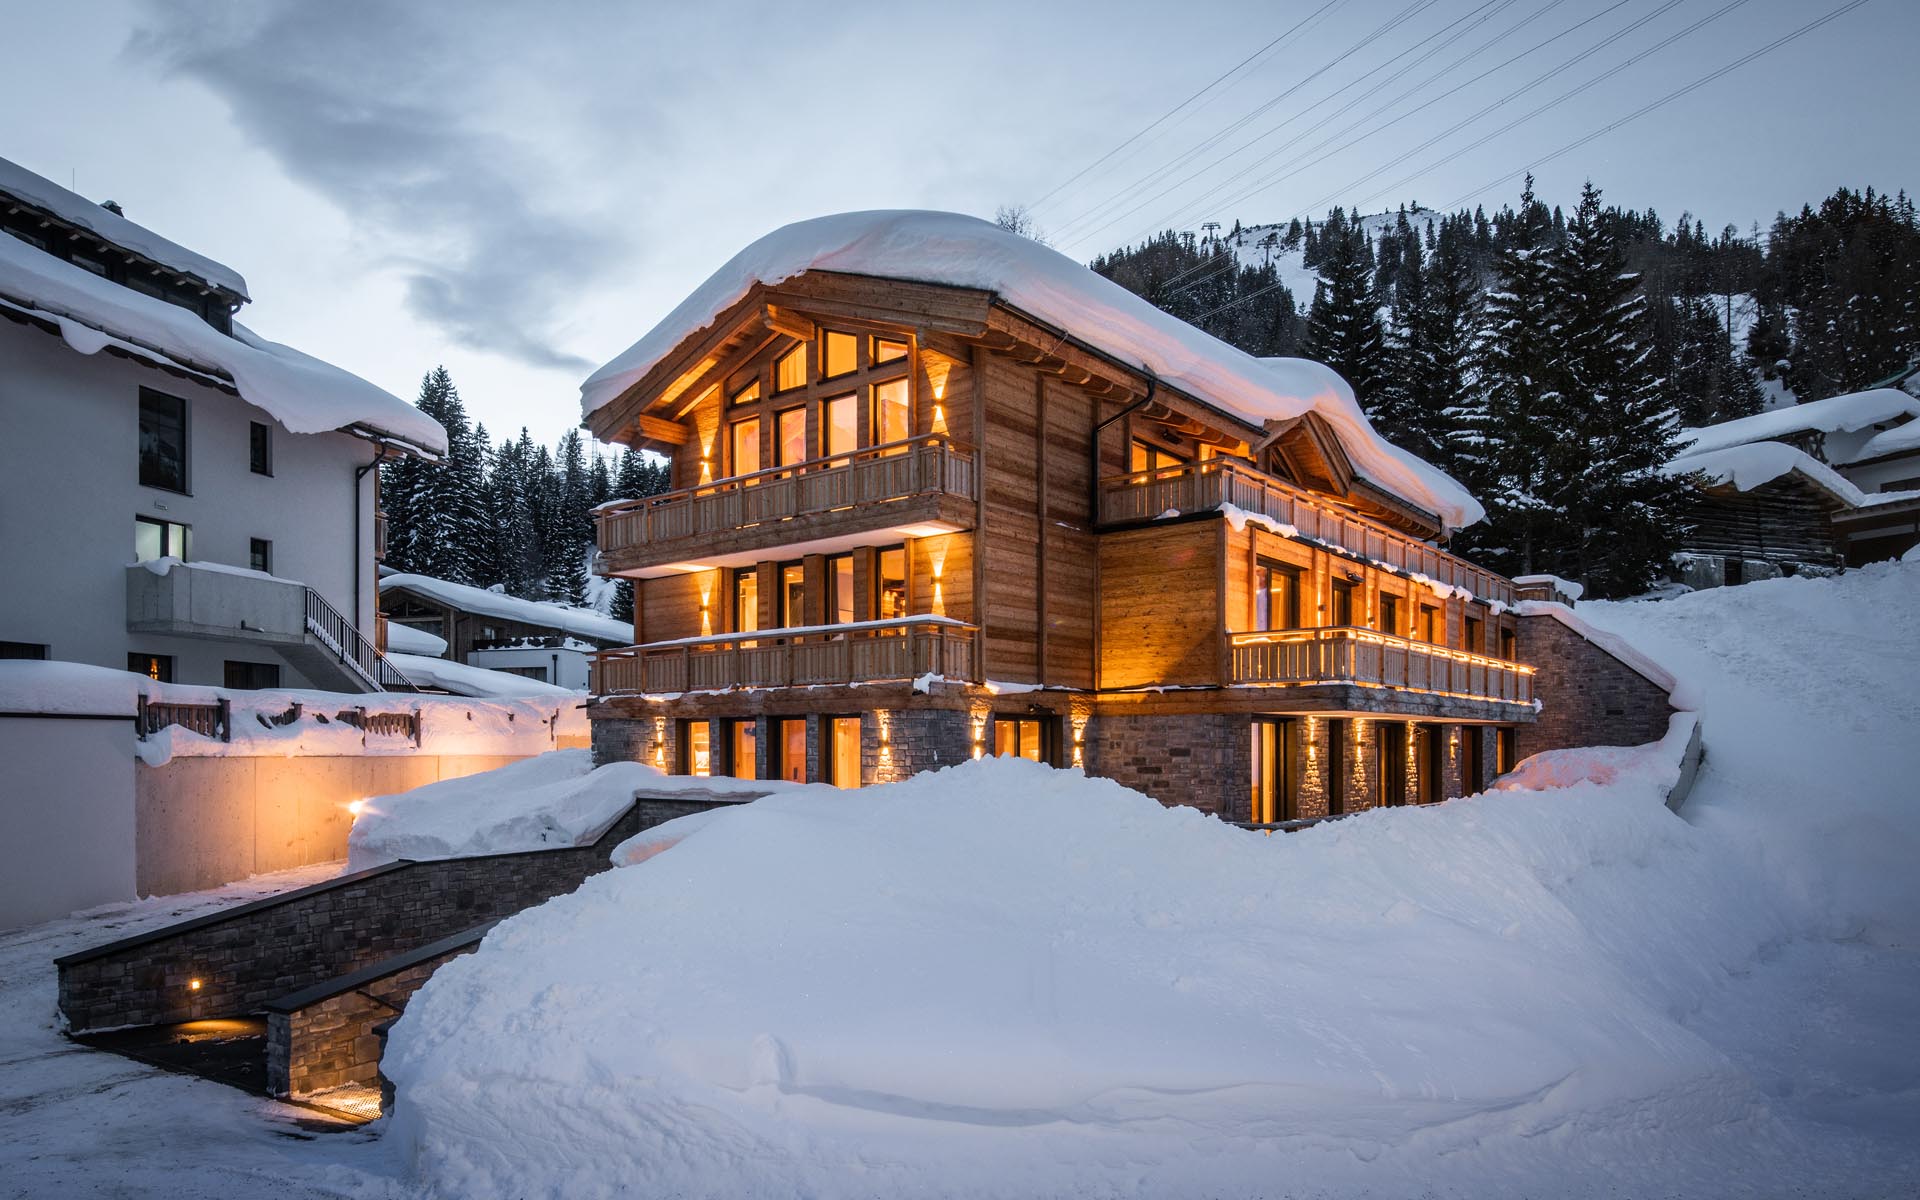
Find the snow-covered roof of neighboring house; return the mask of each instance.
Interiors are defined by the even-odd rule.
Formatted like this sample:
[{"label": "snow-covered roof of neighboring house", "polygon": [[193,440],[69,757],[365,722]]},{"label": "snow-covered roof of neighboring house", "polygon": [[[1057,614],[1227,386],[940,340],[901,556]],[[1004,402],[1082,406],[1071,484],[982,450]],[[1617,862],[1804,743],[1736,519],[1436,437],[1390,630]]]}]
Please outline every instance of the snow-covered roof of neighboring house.
[{"label": "snow-covered roof of neighboring house", "polygon": [[452,608],[535,626],[556,629],[593,641],[629,644],[634,630],[630,624],[589,610],[555,603],[521,599],[499,592],[411,573],[398,573],[382,577],[378,583],[379,590],[405,589],[431,598]]},{"label": "snow-covered roof of neighboring house", "polygon": [[0,306],[56,324],[68,345],[83,354],[94,354],[111,346],[133,356],[199,376],[212,385],[231,385],[243,400],[265,411],[292,433],[316,433],[359,428],[435,455],[445,455],[448,443],[442,426],[414,406],[355,375],[286,346],[267,341],[236,322],[230,338],[192,312],[106,280],[10,236],[0,235]]},{"label": "snow-covered roof of neighboring house", "polygon": [[1739,492],[1751,491],[1790,474],[1796,474],[1846,507],[1853,508],[1868,502],[1860,489],[1828,466],[1795,447],[1782,442],[1762,441],[1749,444],[1739,444],[1706,452],[1684,454],[1671,461],[1663,470],[1668,475],[1700,474],[1715,484],[1730,484]]},{"label": "snow-covered roof of neighboring house", "polygon": [[1137,364],[1168,384],[1253,427],[1314,412],[1333,426],[1358,473],[1375,486],[1434,513],[1450,529],[1481,521],[1485,511],[1466,489],[1443,472],[1386,441],[1368,422],[1347,382],[1327,365],[1302,359],[1257,359],[1176,318],[1055,250],[976,218],[945,212],[884,210],[833,215],[794,223],[765,236],[734,256],[635,344],[600,368],[582,384],[582,413],[590,415],[633,386],[689,337],[710,326],[756,284],[773,285],[813,269],[992,291],[1005,303],[1124,363]]},{"label": "snow-covered roof of neighboring house", "polygon": [[389,654],[421,655],[431,658],[438,658],[445,655],[449,644],[445,639],[426,631],[398,622],[389,622],[387,629],[387,644]]},{"label": "snow-covered roof of neighboring house", "polygon": [[246,281],[237,271],[181,246],[5,158],[0,158],[0,192],[43,210],[71,224],[88,230],[103,240],[132,253],[248,299]]},{"label": "snow-covered roof of neighboring house", "polygon": [[479,698],[520,698],[577,697],[579,693],[535,679],[455,662],[449,659],[406,652],[388,652],[387,659],[413,682],[422,686],[435,687],[456,695]]},{"label": "snow-covered roof of neighboring house", "polygon": [[1688,455],[1811,432],[1854,432],[1876,424],[1920,418],[1920,400],[1897,388],[1878,388],[1775,409],[1705,427],[1680,431],[1679,437]]},{"label": "snow-covered roof of neighboring house", "polygon": [[1852,454],[1842,465],[1860,463],[1897,454],[1920,452],[1920,420],[1915,420],[1877,433]]}]

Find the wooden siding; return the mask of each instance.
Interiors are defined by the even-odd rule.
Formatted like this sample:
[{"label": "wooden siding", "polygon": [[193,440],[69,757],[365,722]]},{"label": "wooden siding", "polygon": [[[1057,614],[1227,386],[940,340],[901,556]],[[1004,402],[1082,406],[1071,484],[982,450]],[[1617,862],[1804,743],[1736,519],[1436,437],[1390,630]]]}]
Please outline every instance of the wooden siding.
[{"label": "wooden siding", "polygon": [[1844,558],[1832,525],[1833,502],[1798,479],[1789,476],[1745,492],[1730,489],[1700,492],[1689,514],[1691,528],[1680,544],[1682,552],[1735,556],[1761,560],[1839,566]]},{"label": "wooden siding", "polygon": [[1099,686],[1104,689],[1156,686],[1211,685],[1220,681],[1224,629],[1214,619],[1223,601],[1222,531],[1226,523],[1217,520],[1180,523],[1106,534],[1099,540],[1100,626]]}]

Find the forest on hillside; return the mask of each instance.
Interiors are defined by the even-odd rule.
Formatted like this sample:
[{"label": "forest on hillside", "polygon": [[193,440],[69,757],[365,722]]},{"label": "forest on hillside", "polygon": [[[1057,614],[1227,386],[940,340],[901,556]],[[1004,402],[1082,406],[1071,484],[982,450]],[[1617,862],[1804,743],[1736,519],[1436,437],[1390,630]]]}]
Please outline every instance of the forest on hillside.
[{"label": "forest on hillside", "polygon": [[1655,580],[1684,529],[1685,485],[1660,473],[1676,449],[1675,432],[1756,412],[1768,391],[1779,401],[1818,399],[1886,382],[1920,362],[1920,226],[1908,196],[1847,189],[1744,235],[1731,225],[1712,235],[1691,216],[1668,225],[1657,213],[1605,204],[1591,185],[1571,213],[1535,197],[1530,179],[1517,204],[1442,214],[1417,207],[1365,218],[1336,207],[1321,221],[1221,229],[1200,237],[1172,230],[1093,260],[1094,271],[1255,356],[1299,355],[1327,362],[1349,380],[1367,414],[1387,437],[1460,478],[1488,507],[1488,520],[1456,537],[1454,547],[1511,574],[1549,571],[1585,583],[1598,595],[1634,594]]}]

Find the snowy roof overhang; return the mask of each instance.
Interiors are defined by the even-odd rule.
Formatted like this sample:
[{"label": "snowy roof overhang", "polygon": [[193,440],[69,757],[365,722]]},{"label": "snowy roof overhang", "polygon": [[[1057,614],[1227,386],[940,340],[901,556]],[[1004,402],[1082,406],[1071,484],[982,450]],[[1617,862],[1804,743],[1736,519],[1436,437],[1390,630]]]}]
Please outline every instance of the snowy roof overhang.
[{"label": "snowy roof overhang", "polygon": [[236,395],[266,412],[292,433],[347,432],[401,453],[436,459],[447,452],[446,433],[438,423],[411,404],[346,371],[281,344],[267,341],[235,321],[232,336],[221,333],[192,312],[106,280],[15,238],[0,233],[0,313],[60,335],[72,349],[84,354],[109,352]]},{"label": "snowy roof overhang", "polygon": [[227,292],[240,301],[249,300],[246,281],[237,271],[188,249],[5,158],[0,158],[0,205],[31,209],[50,221],[81,230],[132,257],[160,266],[210,288]]},{"label": "snowy roof overhang", "polygon": [[1785,478],[1796,478],[1839,508],[1852,509],[1869,502],[1861,490],[1828,466],[1795,447],[1779,442],[1759,442],[1699,453],[1684,454],[1671,461],[1663,470],[1669,476],[1693,475],[1703,478],[1708,490],[1749,492]]},{"label": "snowy roof overhang", "polygon": [[[844,214],[799,222],[764,237],[736,255],[633,346],[604,365],[582,384],[582,412],[600,436],[640,423],[642,401],[672,392],[725,347],[737,323],[755,313],[778,319],[763,297],[800,276],[856,276],[975,292],[988,309],[1053,332],[1054,356],[1068,350],[1098,358],[1104,375],[1125,373],[1134,391],[1150,386],[1166,404],[1193,406],[1213,421],[1230,422],[1251,443],[1267,435],[1273,426],[1313,416],[1331,430],[1362,488],[1430,521],[1437,531],[1456,529],[1483,519],[1483,508],[1454,479],[1382,438],[1367,420],[1347,383],[1323,364],[1297,359],[1258,359],[1217,340],[1043,245],[972,217],[936,212],[880,211]],[[982,311],[970,327],[947,331],[992,345],[991,316]]]},{"label": "snowy roof overhang", "polygon": [[632,625],[591,610],[553,603],[523,599],[500,592],[412,573],[393,573],[379,579],[378,588],[383,597],[392,592],[408,592],[461,612],[473,613],[536,627],[558,630],[591,641],[624,645],[632,642]]},{"label": "snowy roof overhang", "polygon": [[1904,424],[1920,416],[1920,401],[1896,388],[1878,388],[1780,408],[1705,427],[1680,431],[1678,436],[1685,453],[1695,454],[1807,433],[1853,432],[1880,424]]}]

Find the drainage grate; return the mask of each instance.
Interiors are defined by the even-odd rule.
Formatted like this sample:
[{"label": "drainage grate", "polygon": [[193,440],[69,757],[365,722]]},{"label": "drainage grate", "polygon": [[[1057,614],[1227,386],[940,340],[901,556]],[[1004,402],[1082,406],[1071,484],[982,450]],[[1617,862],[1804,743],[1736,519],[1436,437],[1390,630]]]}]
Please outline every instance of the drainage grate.
[{"label": "drainage grate", "polygon": [[357,1122],[370,1122],[381,1117],[381,1093],[379,1088],[360,1085],[348,1085],[307,1096],[303,1103]]}]

